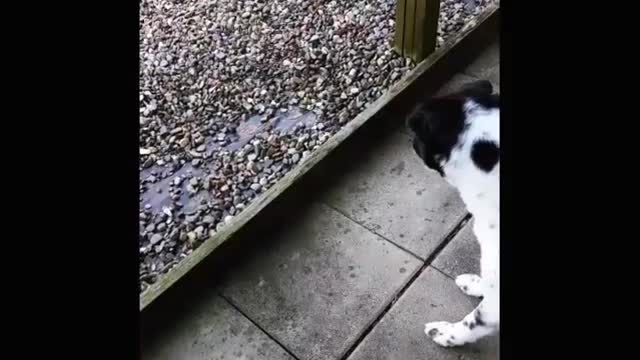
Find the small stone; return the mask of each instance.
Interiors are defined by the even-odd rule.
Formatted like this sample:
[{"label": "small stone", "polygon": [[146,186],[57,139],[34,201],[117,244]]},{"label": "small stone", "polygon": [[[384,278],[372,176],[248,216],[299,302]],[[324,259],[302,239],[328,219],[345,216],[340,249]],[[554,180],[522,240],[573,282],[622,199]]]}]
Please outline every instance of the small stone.
[{"label": "small stone", "polygon": [[251,161],[250,160],[247,164],[247,170],[254,171],[254,173],[257,169],[255,162]]},{"label": "small stone", "polygon": [[209,225],[212,225],[215,221],[214,217],[210,215],[207,215],[203,217],[202,222]]},{"label": "small stone", "polygon": [[191,245],[192,244],[196,242],[197,236],[195,232],[192,231],[187,233],[187,239]]},{"label": "small stone", "polygon": [[224,222],[227,223],[229,223],[233,218],[233,216],[229,215],[228,215],[224,218]]},{"label": "small stone", "polygon": [[198,226],[194,231],[194,232],[198,238],[201,238],[204,233],[204,227],[202,226]]},{"label": "small stone", "polygon": [[196,214],[190,214],[192,215],[187,215],[185,218],[185,222],[188,223],[193,223],[197,221],[198,219],[198,215]]},{"label": "small stone", "polygon": [[154,224],[150,224],[144,229],[148,232],[153,232],[155,229],[156,228]]},{"label": "small stone", "polygon": [[162,235],[156,233],[155,235],[154,233],[150,239],[150,243],[153,245],[154,245],[163,239]]},{"label": "small stone", "polygon": [[347,111],[344,111],[339,114],[339,123],[342,123],[340,124],[347,122],[348,118],[348,115]]},{"label": "small stone", "polygon": [[250,187],[252,190],[257,191],[262,187],[259,183],[253,183]]}]

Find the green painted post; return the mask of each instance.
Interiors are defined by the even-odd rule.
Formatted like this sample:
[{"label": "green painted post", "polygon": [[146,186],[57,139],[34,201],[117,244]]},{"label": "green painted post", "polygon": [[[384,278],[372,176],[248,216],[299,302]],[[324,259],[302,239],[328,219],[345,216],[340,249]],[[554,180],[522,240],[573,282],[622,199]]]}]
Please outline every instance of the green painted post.
[{"label": "green painted post", "polygon": [[440,0],[397,0],[396,11],[396,27],[394,41],[394,49],[402,56],[411,58],[417,63],[423,60],[436,50],[437,38],[437,30],[440,4]]},{"label": "green painted post", "polygon": [[404,23],[406,4],[406,0],[397,0],[396,8],[395,21],[394,50],[403,57],[404,55],[403,47],[404,41]]}]

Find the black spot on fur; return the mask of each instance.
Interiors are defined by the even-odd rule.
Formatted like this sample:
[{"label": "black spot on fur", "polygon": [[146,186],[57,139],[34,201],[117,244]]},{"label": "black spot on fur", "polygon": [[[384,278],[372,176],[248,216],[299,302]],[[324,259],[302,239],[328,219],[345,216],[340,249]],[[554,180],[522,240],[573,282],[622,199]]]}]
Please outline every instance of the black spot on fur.
[{"label": "black spot on fur", "polygon": [[475,322],[471,322],[467,324],[467,327],[471,330],[475,328],[476,324]]},{"label": "black spot on fur", "polygon": [[483,326],[487,324],[482,320],[482,313],[478,310],[477,309],[474,315],[475,323],[480,326]]},{"label": "black spot on fur", "polygon": [[487,140],[478,140],[473,143],[471,150],[471,157],[475,165],[480,169],[488,173],[492,170],[499,161],[500,153],[499,148],[495,142]]},{"label": "black spot on fur", "polygon": [[439,335],[439,331],[438,330],[434,328],[435,329],[431,329],[428,333],[428,334],[430,337],[434,337],[438,335]]}]

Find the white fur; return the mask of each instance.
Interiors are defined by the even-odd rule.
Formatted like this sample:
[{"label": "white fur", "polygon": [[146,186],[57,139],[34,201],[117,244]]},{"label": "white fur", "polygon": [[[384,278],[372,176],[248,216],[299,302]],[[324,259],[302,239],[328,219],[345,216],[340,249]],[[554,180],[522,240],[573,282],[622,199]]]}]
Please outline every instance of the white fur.
[{"label": "white fur", "polygon": [[[468,210],[473,216],[473,230],[481,247],[481,275],[465,274],[458,277],[455,283],[467,294],[473,296],[483,296],[481,303],[461,321],[455,323],[441,322],[426,323],[425,333],[441,346],[455,346],[473,342],[499,330],[499,309],[500,227],[499,204],[500,200],[499,177],[499,161],[489,174],[476,167],[470,156],[472,144],[479,139],[493,140],[499,147],[499,128],[500,114],[499,109],[487,110],[468,100],[465,106],[467,130],[460,136],[459,145],[453,150],[449,159],[443,166],[446,180],[458,190]],[[469,324],[475,321],[479,311],[482,322],[470,328]]]}]

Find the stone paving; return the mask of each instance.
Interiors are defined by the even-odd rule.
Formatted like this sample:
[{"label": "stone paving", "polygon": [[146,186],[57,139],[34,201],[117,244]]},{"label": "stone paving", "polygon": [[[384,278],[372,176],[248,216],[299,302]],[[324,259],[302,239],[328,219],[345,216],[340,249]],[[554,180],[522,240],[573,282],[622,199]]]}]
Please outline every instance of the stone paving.
[{"label": "stone paving", "polygon": [[[238,359],[295,359],[306,360],[331,359],[368,360],[379,359],[486,360],[498,358],[498,338],[494,336],[473,345],[457,348],[439,348],[423,332],[425,322],[440,320],[457,321],[473,309],[478,300],[465,295],[455,286],[453,278],[461,273],[478,272],[479,248],[470,227],[471,220],[456,192],[434,173],[426,170],[413,153],[405,129],[398,129],[367,153],[323,193],[312,200],[307,208],[300,209],[285,227],[263,235],[264,248],[257,254],[238,260],[237,268],[202,299],[192,303],[185,299],[184,311],[176,321],[160,330],[153,340],[143,343],[143,360]],[[490,80],[499,92],[499,43],[490,47],[466,69],[453,77],[441,91],[452,89],[468,81],[480,78]]]}]

